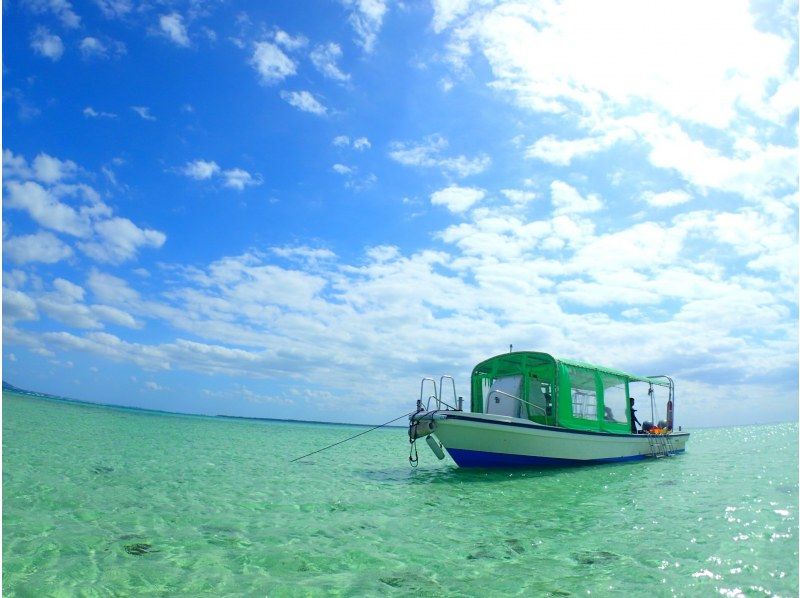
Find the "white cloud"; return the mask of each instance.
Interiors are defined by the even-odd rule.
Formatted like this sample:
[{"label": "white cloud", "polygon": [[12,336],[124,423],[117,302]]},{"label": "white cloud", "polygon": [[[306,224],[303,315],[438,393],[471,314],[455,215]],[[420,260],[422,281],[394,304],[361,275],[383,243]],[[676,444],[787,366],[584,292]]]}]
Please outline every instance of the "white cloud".
[{"label": "white cloud", "polygon": [[159,231],[151,229],[142,229],[126,218],[116,217],[94,223],[94,230],[98,240],[79,243],[79,247],[88,255],[97,261],[115,264],[132,259],[137,253],[140,248],[152,247],[157,248],[161,247],[166,240],[166,235]]},{"label": "white cloud", "polygon": [[301,35],[296,36],[292,36],[284,31],[279,29],[274,34],[274,41],[289,51],[295,51],[304,47],[308,44],[308,39]]},{"label": "white cloud", "polygon": [[124,43],[113,40],[109,40],[104,42],[94,37],[87,36],[80,41],[79,48],[84,59],[117,57],[126,53],[126,48]]},{"label": "white cloud", "polygon": [[435,33],[440,33],[447,28],[459,17],[467,13],[470,7],[471,0],[433,0],[432,4],[434,9],[433,28]]},{"label": "white cloud", "polygon": [[327,108],[322,104],[308,91],[282,91],[280,96],[291,105],[303,111],[322,116],[327,114]]},{"label": "white cloud", "polygon": [[173,42],[179,46],[186,47],[190,45],[187,29],[183,21],[182,15],[176,12],[169,13],[171,14],[160,15],[159,20],[159,26],[163,34]]},{"label": "white cloud", "polygon": [[62,25],[68,28],[76,28],[80,26],[80,17],[73,11],[71,3],[67,0],[28,0],[24,5],[39,14],[50,12],[60,20]]},{"label": "white cloud", "polygon": [[261,184],[262,180],[260,175],[253,175],[247,171],[241,168],[222,169],[215,161],[207,161],[198,159],[191,162],[187,162],[179,171],[183,174],[196,180],[208,180],[217,177],[221,177],[223,186],[239,190],[240,191],[249,186],[256,186]]},{"label": "white cloud", "polygon": [[[38,154],[29,168],[23,156],[16,157],[8,150],[4,155],[4,175],[9,177],[5,183],[4,208],[24,210],[41,227],[81,238],[77,246],[95,260],[117,263],[133,258],[141,247],[160,247],[166,238],[162,232],[151,229],[142,229],[126,218],[114,217],[112,209],[102,201],[99,194],[90,186],[80,182],[67,183],[63,180],[84,173],[74,162],[58,159],[43,153]],[[41,231],[37,234],[9,239],[7,249],[17,262],[43,261],[51,263],[68,257],[72,250],[52,234]],[[31,180],[35,177],[49,186]]]},{"label": "white cloud", "polygon": [[142,119],[150,121],[155,121],[157,118],[150,113],[150,108],[146,106],[131,106],[131,109],[141,117]]},{"label": "white cloud", "polygon": [[38,223],[45,228],[79,237],[86,237],[90,232],[90,228],[88,218],[71,207],[58,201],[52,194],[38,183],[29,181],[25,182],[10,181],[6,183],[5,207],[24,210]]},{"label": "white cloud", "polygon": [[95,2],[107,18],[122,18],[132,11],[133,7],[131,0],[95,0]]},{"label": "white cloud", "polygon": [[703,189],[716,189],[738,193],[749,198],[757,198],[787,189],[797,188],[797,171],[796,148],[771,144],[760,144],[742,137],[738,141],[735,156],[726,156],[720,151],[706,145],[703,141],[691,138],[678,124],[665,125],[650,118],[639,118],[634,121],[640,129],[643,138],[650,146],[649,160],[655,166],[676,171],[689,182]]},{"label": "white cloud", "polygon": [[385,0],[343,0],[344,5],[352,9],[348,20],[358,36],[357,41],[367,53],[371,53],[374,49],[383,21],[387,8]]},{"label": "white cloud", "polygon": [[62,296],[70,301],[83,301],[85,293],[83,288],[63,278],[56,278],[53,282],[54,289],[59,292]]},{"label": "white cloud", "polygon": [[96,38],[92,37],[85,37],[80,43],[79,48],[85,59],[94,56],[103,57],[107,55],[107,50],[104,44]]},{"label": "white cloud", "polygon": [[206,180],[219,173],[220,169],[219,165],[214,161],[207,161],[199,159],[194,161],[186,163],[182,170],[182,173],[196,180]]},{"label": "white cloud", "polygon": [[353,172],[352,168],[342,164],[337,163],[333,165],[332,169],[339,174],[346,175],[344,174],[349,174]]},{"label": "white cloud", "polygon": [[262,181],[261,181],[260,177],[255,177],[248,172],[240,168],[235,168],[226,170],[222,173],[224,178],[224,185],[241,191],[246,187],[260,185]]},{"label": "white cloud", "polygon": [[33,34],[31,42],[31,46],[35,52],[54,61],[58,61],[64,53],[64,46],[61,38],[57,35],[50,34],[49,30],[44,27],[38,27]]},{"label": "white cloud", "polygon": [[296,65],[282,50],[272,43],[266,42],[259,42],[255,44],[255,49],[250,62],[260,75],[262,83],[267,84],[273,84],[281,81],[287,77],[296,74]]},{"label": "white cloud", "polygon": [[350,138],[345,135],[339,135],[333,139],[332,144],[338,147],[345,147],[349,146],[350,142]]},{"label": "white cloud", "polygon": [[682,204],[687,202],[691,199],[691,195],[685,191],[681,190],[673,190],[659,193],[657,193],[650,191],[643,193],[642,198],[650,205],[656,207],[670,207]]},{"label": "white cloud", "polygon": [[63,279],[55,279],[52,291],[43,293],[36,298],[38,308],[48,316],[71,327],[89,329],[97,329],[103,326],[83,302],[83,289],[77,285]]},{"label": "white cloud", "polygon": [[90,306],[92,314],[101,320],[109,323],[134,329],[138,329],[142,327],[141,323],[128,313],[114,307],[99,304]]},{"label": "white cloud", "polygon": [[103,303],[124,304],[141,303],[141,299],[138,293],[130,287],[125,280],[115,276],[92,269],[89,274],[87,284],[96,298]]},{"label": "white cloud", "polygon": [[502,189],[502,194],[514,204],[524,204],[533,201],[538,196],[534,192],[515,189]]},{"label": "white cloud", "polygon": [[77,165],[73,162],[69,160],[63,161],[43,153],[39,153],[35,158],[32,164],[34,173],[37,179],[45,183],[51,184],[74,176],[77,171]]},{"label": "white cloud", "polygon": [[527,149],[526,156],[530,158],[537,158],[546,162],[563,166],[569,165],[574,158],[587,156],[607,149],[622,138],[620,133],[570,140],[560,140],[551,135],[542,137]]},{"label": "white cloud", "polygon": [[492,163],[488,155],[483,154],[471,159],[463,155],[452,157],[442,157],[441,152],[449,146],[447,139],[439,135],[426,136],[421,143],[413,143],[393,142],[390,146],[391,150],[389,154],[392,159],[406,166],[431,167],[437,167],[448,173],[462,178],[468,176],[481,173]]},{"label": "white cloud", "polygon": [[464,187],[454,185],[435,192],[431,195],[431,203],[434,205],[443,205],[450,211],[454,213],[460,213],[465,211],[484,198],[486,194],[483,189]]},{"label": "white cloud", "polygon": [[90,106],[86,106],[82,111],[84,116],[88,118],[115,118],[118,116],[114,113],[102,111],[98,111]]},{"label": "white cloud", "polygon": [[342,51],[339,45],[335,43],[329,43],[325,45],[318,45],[312,52],[310,56],[312,62],[319,72],[329,78],[342,82],[350,80],[350,75],[341,71],[337,63],[342,56]]},{"label": "white cloud", "polygon": [[454,38],[479,45],[495,73],[496,87],[513,91],[520,103],[537,111],[563,112],[575,104],[591,115],[602,109],[625,107],[636,101],[651,104],[677,117],[720,128],[728,126],[739,103],[766,116],[764,98],[769,98],[772,82],[785,76],[785,62],[791,51],[791,41],[757,30],[747,2],[719,0],[698,6],[689,0],[650,3],[646,6],[634,0],[620,0],[611,7],[573,1],[531,8],[507,3],[476,11],[454,30]]},{"label": "white cloud", "polygon": [[353,144],[353,148],[360,151],[371,148],[371,144],[366,137],[361,137],[354,140]]},{"label": "white cloud", "polygon": [[4,324],[11,323],[23,320],[37,320],[39,316],[35,301],[22,291],[7,288],[3,288],[2,299]]},{"label": "white cloud", "polygon": [[3,167],[2,175],[4,179],[15,178],[28,178],[32,177],[32,173],[24,156],[20,155],[15,156],[10,149],[4,149],[2,161]]},{"label": "white cloud", "polygon": [[5,257],[15,263],[23,264],[32,262],[55,263],[71,256],[73,252],[70,247],[61,241],[50,232],[41,231],[35,234],[11,237],[3,241],[3,250]]},{"label": "white cloud", "polygon": [[599,197],[594,194],[590,194],[586,197],[582,197],[576,189],[568,184],[561,181],[553,181],[550,186],[552,202],[555,214],[576,214],[597,212],[602,209],[603,204]]},{"label": "white cloud", "polygon": [[[624,142],[635,149],[649,147],[649,162],[658,169],[673,170],[704,193],[713,189],[738,193],[751,200],[797,188],[796,144],[778,131],[797,113],[796,23],[791,19],[767,32],[758,10],[744,0],[712,0],[699,8],[688,0],[652,2],[645,5],[634,0],[617,0],[609,6],[588,5],[576,0],[533,6],[510,2],[486,3],[443,0],[435,2],[433,28],[447,34],[451,62],[462,70],[476,49],[489,63],[494,78],[489,85],[525,109],[557,116],[562,124],[580,132],[577,138],[565,139],[553,134],[544,136],[528,147],[527,155],[561,167]],[[771,15],[777,23],[786,17]]]}]

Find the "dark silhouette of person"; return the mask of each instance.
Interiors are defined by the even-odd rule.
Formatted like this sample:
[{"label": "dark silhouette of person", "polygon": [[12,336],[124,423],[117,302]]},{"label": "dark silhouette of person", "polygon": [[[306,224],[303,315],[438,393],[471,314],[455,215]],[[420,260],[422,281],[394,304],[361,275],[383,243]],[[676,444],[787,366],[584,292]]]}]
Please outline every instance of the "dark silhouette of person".
[{"label": "dark silhouette of person", "polygon": [[636,409],[634,409],[634,403],[635,401],[633,397],[630,397],[629,400],[630,404],[631,424],[631,434],[638,434],[636,424],[642,425],[639,421],[636,416]]}]

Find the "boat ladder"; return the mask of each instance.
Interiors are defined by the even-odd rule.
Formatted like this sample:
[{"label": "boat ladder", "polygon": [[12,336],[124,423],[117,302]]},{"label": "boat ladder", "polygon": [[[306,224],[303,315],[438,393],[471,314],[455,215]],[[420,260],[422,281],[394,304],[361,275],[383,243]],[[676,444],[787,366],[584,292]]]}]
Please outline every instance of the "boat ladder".
[{"label": "boat ladder", "polygon": [[648,434],[648,438],[650,451],[650,456],[657,458],[674,455],[675,451],[674,445],[670,436],[668,435],[652,434]]}]

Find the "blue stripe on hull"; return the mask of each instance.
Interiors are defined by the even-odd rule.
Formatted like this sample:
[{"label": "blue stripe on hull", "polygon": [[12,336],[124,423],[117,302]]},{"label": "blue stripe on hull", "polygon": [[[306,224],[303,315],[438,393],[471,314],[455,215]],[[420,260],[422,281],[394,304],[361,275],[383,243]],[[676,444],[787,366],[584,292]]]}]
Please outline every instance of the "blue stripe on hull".
[{"label": "blue stripe on hull", "polygon": [[[580,460],[498,453],[460,449],[446,449],[459,467],[503,468],[518,467],[560,467],[641,460],[649,457],[646,455],[636,455],[623,457],[588,460]],[[682,449],[674,452],[683,452]]]}]

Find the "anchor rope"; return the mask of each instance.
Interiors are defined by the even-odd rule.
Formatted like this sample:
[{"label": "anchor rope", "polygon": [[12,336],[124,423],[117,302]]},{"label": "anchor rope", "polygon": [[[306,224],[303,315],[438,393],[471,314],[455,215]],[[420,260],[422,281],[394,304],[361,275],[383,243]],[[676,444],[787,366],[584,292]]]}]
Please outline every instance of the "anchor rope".
[{"label": "anchor rope", "polygon": [[309,453],[288,461],[291,462],[295,462],[312,455],[334,447],[349,441],[358,437],[385,426],[405,417],[412,415],[418,411],[415,410],[397,417],[391,420],[354,435],[345,439]]}]

